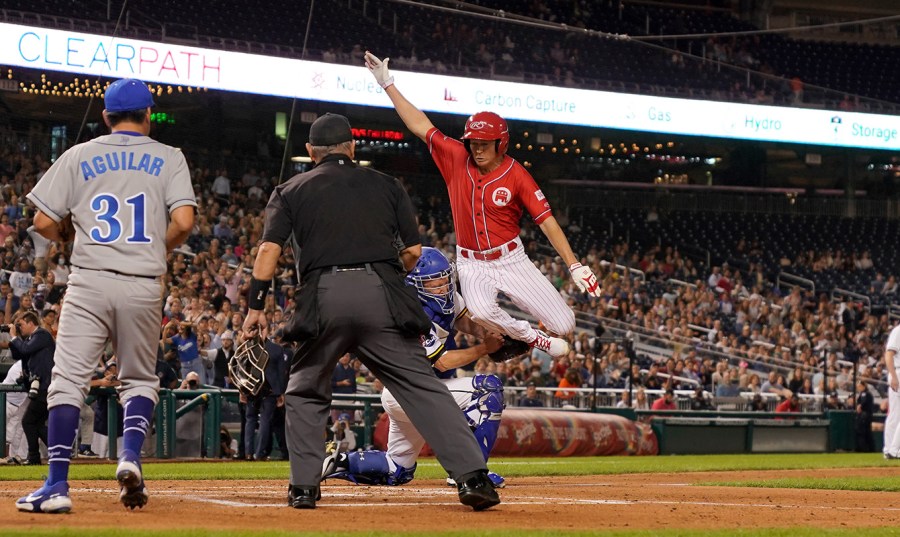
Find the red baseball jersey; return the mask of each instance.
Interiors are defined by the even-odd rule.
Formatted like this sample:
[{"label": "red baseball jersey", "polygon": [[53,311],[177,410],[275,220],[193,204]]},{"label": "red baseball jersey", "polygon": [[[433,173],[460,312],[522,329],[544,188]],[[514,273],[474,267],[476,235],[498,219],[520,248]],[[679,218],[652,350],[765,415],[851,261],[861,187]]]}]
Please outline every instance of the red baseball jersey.
[{"label": "red baseball jersey", "polygon": [[446,136],[436,128],[432,128],[426,135],[429,150],[447,185],[458,243],[461,247],[472,250],[483,251],[498,247],[518,237],[520,230],[519,223],[523,210],[527,210],[538,226],[551,215],[550,205],[533,178],[515,159],[505,155],[499,167],[486,175],[482,175],[462,142]]}]

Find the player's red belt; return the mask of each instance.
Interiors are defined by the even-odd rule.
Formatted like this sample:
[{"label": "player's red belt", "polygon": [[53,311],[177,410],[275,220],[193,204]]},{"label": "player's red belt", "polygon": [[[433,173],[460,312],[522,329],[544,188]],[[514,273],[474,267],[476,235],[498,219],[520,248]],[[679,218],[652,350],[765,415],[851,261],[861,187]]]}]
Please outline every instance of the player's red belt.
[{"label": "player's red belt", "polygon": [[518,247],[518,243],[514,240],[489,252],[482,252],[460,248],[460,252],[462,256],[467,258],[485,261],[490,261],[498,259],[506,253],[512,252],[514,250]]}]

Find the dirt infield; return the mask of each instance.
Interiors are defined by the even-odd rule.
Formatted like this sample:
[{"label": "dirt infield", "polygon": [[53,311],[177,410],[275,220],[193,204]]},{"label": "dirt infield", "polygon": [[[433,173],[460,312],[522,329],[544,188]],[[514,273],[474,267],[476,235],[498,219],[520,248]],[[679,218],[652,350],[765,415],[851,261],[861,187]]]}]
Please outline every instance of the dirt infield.
[{"label": "dirt infield", "polygon": [[[756,479],[810,475],[808,471],[782,471],[774,472],[731,472],[538,478],[509,478],[509,486],[500,492],[504,503],[486,512],[477,514],[457,503],[455,490],[436,480],[421,480],[404,487],[363,487],[336,480],[325,483],[319,508],[309,512],[286,508],[286,483],[273,481],[150,481],[151,501],[143,511],[127,512],[118,503],[114,481],[72,481],[74,509],[69,515],[51,516],[15,512],[14,499],[34,489],[35,482],[0,482],[0,535],[5,528],[56,527],[84,528],[137,527],[146,529],[189,528],[218,529],[334,531],[336,514],[356,527],[393,531],[444,530],[463,527],[548,529],[604,529],[814,527],[900,526],[900,507],[891,507],[894,498],[890,494],[874,492],[702,487],[689,485],[701,481]],[[885,476],[885,469],[815,470],[816,477],[859,475]]]}]

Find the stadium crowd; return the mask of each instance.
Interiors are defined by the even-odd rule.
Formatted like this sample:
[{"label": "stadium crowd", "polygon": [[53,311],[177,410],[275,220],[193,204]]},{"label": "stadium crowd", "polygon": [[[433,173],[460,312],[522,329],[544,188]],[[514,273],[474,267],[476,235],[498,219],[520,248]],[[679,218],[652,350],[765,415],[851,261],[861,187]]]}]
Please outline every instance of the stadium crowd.
[{"label": "stadium crowd", "polygon": [[[760,264],[749,263],[747,271],[725,266],[706,267],[663,245],[635,251],[627,241],[578,252],[602,282],[603,295],[595,299],[577,291],[560,260],[541,253],[547,250],[536,227],[526,224],[521,235],[531,258],[581,318],[629,330],[643,346],[629,357],[631,345],[603,340],[597,331],[582,328],[570,337],[571,353],[557,360],[538,350],[501,364],[483,358],[474,364],[474,373],[497,373],[507,386],[540,391],[537,397],[523,397],[524,404],[571,405],[579,388],[624,390],[634,378],[635,404],[623,395],[621,405],[646,406],[663,397],[664,390],[699,390],[697,401],[748,393],[773,394],[787,400],[792,394],[825,395],[832,408],[854,392],[852,362],[859,361],[858,377],[873,391],[884,395],[886,374],[879,359],[892,322],[887,314],[872,314],[853,302],[834,303],[826,295],[816,296],[797,288],[778,288]],[[199,211],[196,226],[185,245],[169,256],[159,369],[162,387],[188,387],[187,374],[194,371],[200,384],[228,387],[226,365],[246,314],[249,273],[264,223],[263,209],[275,178],[250,168],[232,177],[227,170],[196,169],[193,175]],[[68,253],[29,230],[33,209],[24,203],[24,195],[49,167],[44,159],[6,148],[0,157],[0,324],[8,324],[27,311],[35,311],[47,329],[54,334],[69,272]],[[420,212],[421,244],[437,248],[454,260],[455,242],[446,201],[436,197],[421,198],[409,187]],[[286,247],[265,310],[270,334],[276,335],[293,308],[296,277],[292,250]],[[839,266],[846,270],[870,269],[871,259],[862,253],[810,252],[788,263]],[[353,385],[362,391],[379,391],[380,385],[358,360],[351,359]],[[895,277],[886,271],[873,284],[872,293],[897,293]],[[559,210],[559,218],[570,237],[577,237],[582,230]],[[109,362],[98,362],[98,382],[108,378]],[[477,343],[469,336],[457,335],[457,345],[463,348]],[[244,456],[244,446],[230,452]]]},{"label": "stadium crowd", "polygon": [[[813,296],[799,288],[780,289],[771,281],[761,265],[751,263],[748,270],[698,265],[671,247],[655,246],[636,252],[625,241],[606,249],[594,247],[579,253],[602,278],[604,296],[593,300],[576,290],[560,260],[544,255],[535,226],[525,225],[523,233],[529,254],[575,310],[639,327],[673,341],[676,365],[690,353],[690,345],[699,343],[757,364],[797,365],[814,371],[824,358],[838,377],[841,362],[862,358],[861,376],[873,379],[885,378],[876,362],[890,322],[888,316],[869,314],[854,303],[835,304],[824,295]],[[251,168],[233,180],[226,171],[194,170],[194,183],[200,206],[197,224],[185,247],[170,255],[164,325],[173,319],[191,322],[210,338],[201,337],[200,346],[220,348],[222,332],[239,329],[246,306],[247,267],[252,266],[256,244],[263,230],[263,208],[274,179]],[[66,252],[28,232],[30,208],[19,201],[48,165],[43,159],[9,151],[0,162],[0,237],[5,289],[13,295],[8,301],[5,292],[0,305],[6,318],[32,307],[42,313],[57,306],[68,272]],[[423,245],[437,247],[451,259],[455,258],[455,237],[441,199],[412,196],[422,213],[420,232]],[[274,333],[293,308],[295,277],[293,255],[289,247],[280,262],[276,293],[269,296],[266,312]],[[793,261],[784,258],[783,264],[866,269],[873,263],[866,253],[842,253],[806,252]],[[583,333],[572,341],[573,350],[590,364],[593,352],[611,353]],[[896,278],[879,273],[871,291],[887,295],[898,293]],[[643,277],[627,276],[607,262],[642,271]],[[547,367],[541,370],[558,382],[564,369]],[[561,215],[560,220],[574,237],[581,229]],[[687,361],[677,369],[697,374],[697,364]],[[596,383],[611,384],[597,377]]]}]

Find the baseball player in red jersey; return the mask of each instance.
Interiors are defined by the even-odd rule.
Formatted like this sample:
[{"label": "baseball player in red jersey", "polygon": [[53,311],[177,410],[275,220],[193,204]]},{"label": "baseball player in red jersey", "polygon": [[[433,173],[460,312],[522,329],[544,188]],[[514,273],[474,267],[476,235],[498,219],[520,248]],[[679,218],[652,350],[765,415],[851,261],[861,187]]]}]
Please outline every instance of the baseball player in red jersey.
[{"label": "baseball player in red jersey", "polygon": [[[552,213],[548,202],[533,178],[517,161],[506,154],[509,143],[508,127],[504,119],[492,112],[480,112],[468,118],[461,141],[444,135],[430,121],[427,116],[413,105],[398,91],[388,70],[388,58],[383,61],[367,51],[365,56],[366,66],[384,89],[407,128],[425,142],[447,185],[457,237],[457,268],[461,291],[473,319],[488,328],[508,335],[558,357],[569,353],[568,342],[558,336],[573,332],[575,325],[574,314],[557,290],[535,266],[527,256],[519,236],[519,223],[523,210],[527,210],[569,268],[573,279],[581,290],[595,296],[601,295],[597,279],[590,269],[579,263],[565,235]],[[535,329],[526,321],[513,318],[497,304],[496,297],[501,290],[518,306],[536,317],[553,336]]]}]

